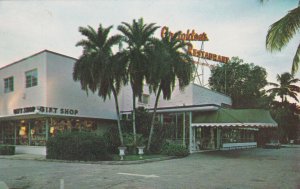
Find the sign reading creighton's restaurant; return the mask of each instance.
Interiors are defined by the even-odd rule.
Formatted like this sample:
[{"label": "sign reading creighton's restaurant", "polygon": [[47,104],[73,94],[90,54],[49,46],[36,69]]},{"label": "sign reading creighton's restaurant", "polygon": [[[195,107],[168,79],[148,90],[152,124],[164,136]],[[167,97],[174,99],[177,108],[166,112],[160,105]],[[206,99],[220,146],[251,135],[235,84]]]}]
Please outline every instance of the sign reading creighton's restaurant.
[{"label": "sign reading creighton's restaurant", "polygon": [[32,113],[36,112],[37,113],[50,113],[54,114],[71,115],[76,115],[80,112],[79,111],[75,109],[63,108],[50,107],[38,106],[31,106],[33,107],[18,108],[13,110],[13,113],[17,115],[17,114]]},{"label": "sign reading creighton's restaurant", "polygon": [[[229,57],[224,56],[213,53],[211,53],[201,50],[198,49],[194,49],[192,44],[190,42],[188,45],[188,54],[200,58],[202,58],[218,62],[226,63],[229,61]],[[178,36],[177,39],[184,41],[203,41],[201,42],[207,41],[209,40],[206,33],[204,32],[199,34],[194,31],[196,30],[187,30],[186,34],[181,32]],[[163,38],[165,37],[168,32],[170,36],[170,37],[174,36],[174,33],[170,31],[168,27],[164,26],[161,31],[161,37]]]}]

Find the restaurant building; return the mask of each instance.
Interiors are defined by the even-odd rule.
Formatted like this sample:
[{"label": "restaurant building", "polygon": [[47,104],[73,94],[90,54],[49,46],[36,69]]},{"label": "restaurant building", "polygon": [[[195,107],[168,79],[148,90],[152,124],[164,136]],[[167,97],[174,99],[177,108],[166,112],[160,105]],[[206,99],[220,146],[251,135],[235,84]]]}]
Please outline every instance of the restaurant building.
[{"label": "restaurant building", "polygon": [[[29,153],[46,154],[45,145],[47,140],[58,132],[69,131],[85,131],[102,132],[108,128],[116,125],[116,118],[114,99],[108,99],[104,102],[98,95],[86,92],[82,90],[79,82],[74,82],[72,77],[73,67],[77,59],[48,50],[44,50],[33,55],[0,68],[0,143],[16,145],[16,151]],[[248,110],[242,113],[244,118],[251,117],[248,121],[240,118],[241,112],[228,109],[232,103],[231,98],[225,95],[195,84],[191,84],[182,92],[176,86],[170,101],[160,99],[158,111],[160,123],[172,123],[180,132],[174,134],[174,137],[170,139],[181,143],[189,148],[191,152],[208,149],[225,149],[236,145],[237,146],[256,147],[255,138],[256,132],[262,127],[276,127],[277,125],[272,119],[267,111],[261,112],[257,110]],[[118,98],[123,119],[127,119],[132,110],[132,98],[130,86],[124,86]],[[143,97],[138,100],[138,106],[142,106],[151,111],[154,106],[155,95],[149,93],[148,89],[145,85]],[[238,115],[236,119],[225,119],[225,117],[233,117],[229,115]],[[218,119],[221,114],[224,119]]]}]

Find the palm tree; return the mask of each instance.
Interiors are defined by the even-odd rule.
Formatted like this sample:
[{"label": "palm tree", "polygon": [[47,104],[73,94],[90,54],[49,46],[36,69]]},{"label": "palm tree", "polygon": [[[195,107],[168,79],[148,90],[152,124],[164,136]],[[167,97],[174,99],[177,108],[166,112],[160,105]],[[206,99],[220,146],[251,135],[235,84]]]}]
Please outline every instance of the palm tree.
[{"label": "palm tree", "polygon": [[277,74],[277,80],[279,83],[280,84],[274,83],[269,83],[270,85],[275,86],[275,87],[268,90],[266,91],[271,93],[271,95],[279,96],[281,99],[281,101],[282,103],[287,102],[287,97],[290,97],[294,99],[298,102],[300,101],[298,100],[297,95],[300,91],[300,87],[294,84],[300,81],[299,79],[295,78],[294,77],[294,76],[287,72],[286,72],[282,74],[281,75]]},{"label": "palm tree", "polygon": [[193,58],[186,52],[187,43],[184,42],[177,39],[177,37],[181,32],[177,32],[172,38],[167,31],[167,35],[160,41],[155,41],[154,46],[149,48],[150,54],[149,58],[151,61],[150,66],[148,74],[149,74],[147,84],[148,82],[151,91],[153,90],[156,94],[156,98],[153,112],[152,117],[149,137],[148,141],[147,150],[149,151],[151,143],[153,132],[154,124],[158,102],[161,92],[163,93],[163,98],[169,100],[177,80],[179,85],[180,90],[184,90],[185,87],[191,83],[194,71]]},{"label": "palm tree", "polygon": [[[270,52],[277,51],[281,51],[283,47],[285,47],[294,36],[299,32],[300,26],[300,0],[299,0],[298,7],[289,11],[288,14],[283,17],[282,18],[271,25],[267,35],[266,38],[266,46],[267,50],[272,51]],[[297,72],[300,62],[300,42],[293,60],[292,66],[291,73],[294,74]]]},{"label": "palm tree", "polygon": [[158,27],[153,23],[148,24],[144,24],[143,19],[141,18],[137,21],[134,19],[131,25],[125,22],[118,26],[118,30],[122,32],[124,42],[128,45],[125,51],[127,55],[128,61],[127,69],[128,69],[129,78],[132,90],[133,105],[132,122],[133,126],[134,144],[136,144],[136,132],[135,117],[136,101],[136,97],[141,97],[143,91],[144,81],[145,80],[148,61],[145,49],[152,43],[152,36]]},{"label": "palm tree", "polygon": [[80,81],[82,90],[84,90],[88,93],[89,90],[93,92],[93,93],[97,92],[99,96],[103,98],[104,102],[107,98],[110,98],[112,93],[114,97],[115,101],[115,105],[117,117],[117,121],[120,141],[123,146],[123,136],[120,121],[119,105],[117,97],[120,91],[122,84],[126,82],[126,63],[123,56],[122,51],[114,54],[111,47],[120,43],[122,37],[120,35],[116,35],[109,37],[109,33],[112,28],[112,26],[105,28],[100,24],[98,29],[96,32],[93,28],[89,26],[87,28],[83,27],[79,27],[79,32],[88,39],[83,39],[76,44],[76,46],[83,46],[83,53],[80,57],[76,62],[73,69],[73,81]]}]

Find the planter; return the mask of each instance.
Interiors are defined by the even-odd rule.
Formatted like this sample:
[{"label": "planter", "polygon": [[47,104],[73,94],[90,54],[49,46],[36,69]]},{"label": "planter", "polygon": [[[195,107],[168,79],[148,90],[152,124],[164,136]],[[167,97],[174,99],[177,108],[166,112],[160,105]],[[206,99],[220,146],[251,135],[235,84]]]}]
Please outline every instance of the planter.
[{"label": "planter", "polygon": [[138,148],[138,154],[140,155],[140,159],[142,159],[142,155],[144,154],[144,150],[145,146],[140,146],[136,147]]},{"label": "planter", "polygon": [[119,154],[121,158],[120,160],[123,160],[123,158],[125,155],[125,150],[128,148],[126,147],[118,147],[119,151]]}]

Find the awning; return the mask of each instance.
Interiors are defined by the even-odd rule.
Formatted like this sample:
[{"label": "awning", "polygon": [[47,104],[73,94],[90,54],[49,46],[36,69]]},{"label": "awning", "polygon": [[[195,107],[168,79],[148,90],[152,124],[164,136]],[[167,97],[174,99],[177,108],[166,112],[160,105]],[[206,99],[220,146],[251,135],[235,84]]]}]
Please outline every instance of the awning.
[{"label": "awning", "polygon": [[269,127],[278,127],[277,123],[273,120],[269,112],[270,111],[259,109],[229,109],[221,108],[216,111],[204,112],[198,112],[193,114],[192,125],[192,127],[235,127],[248,128]]}]

